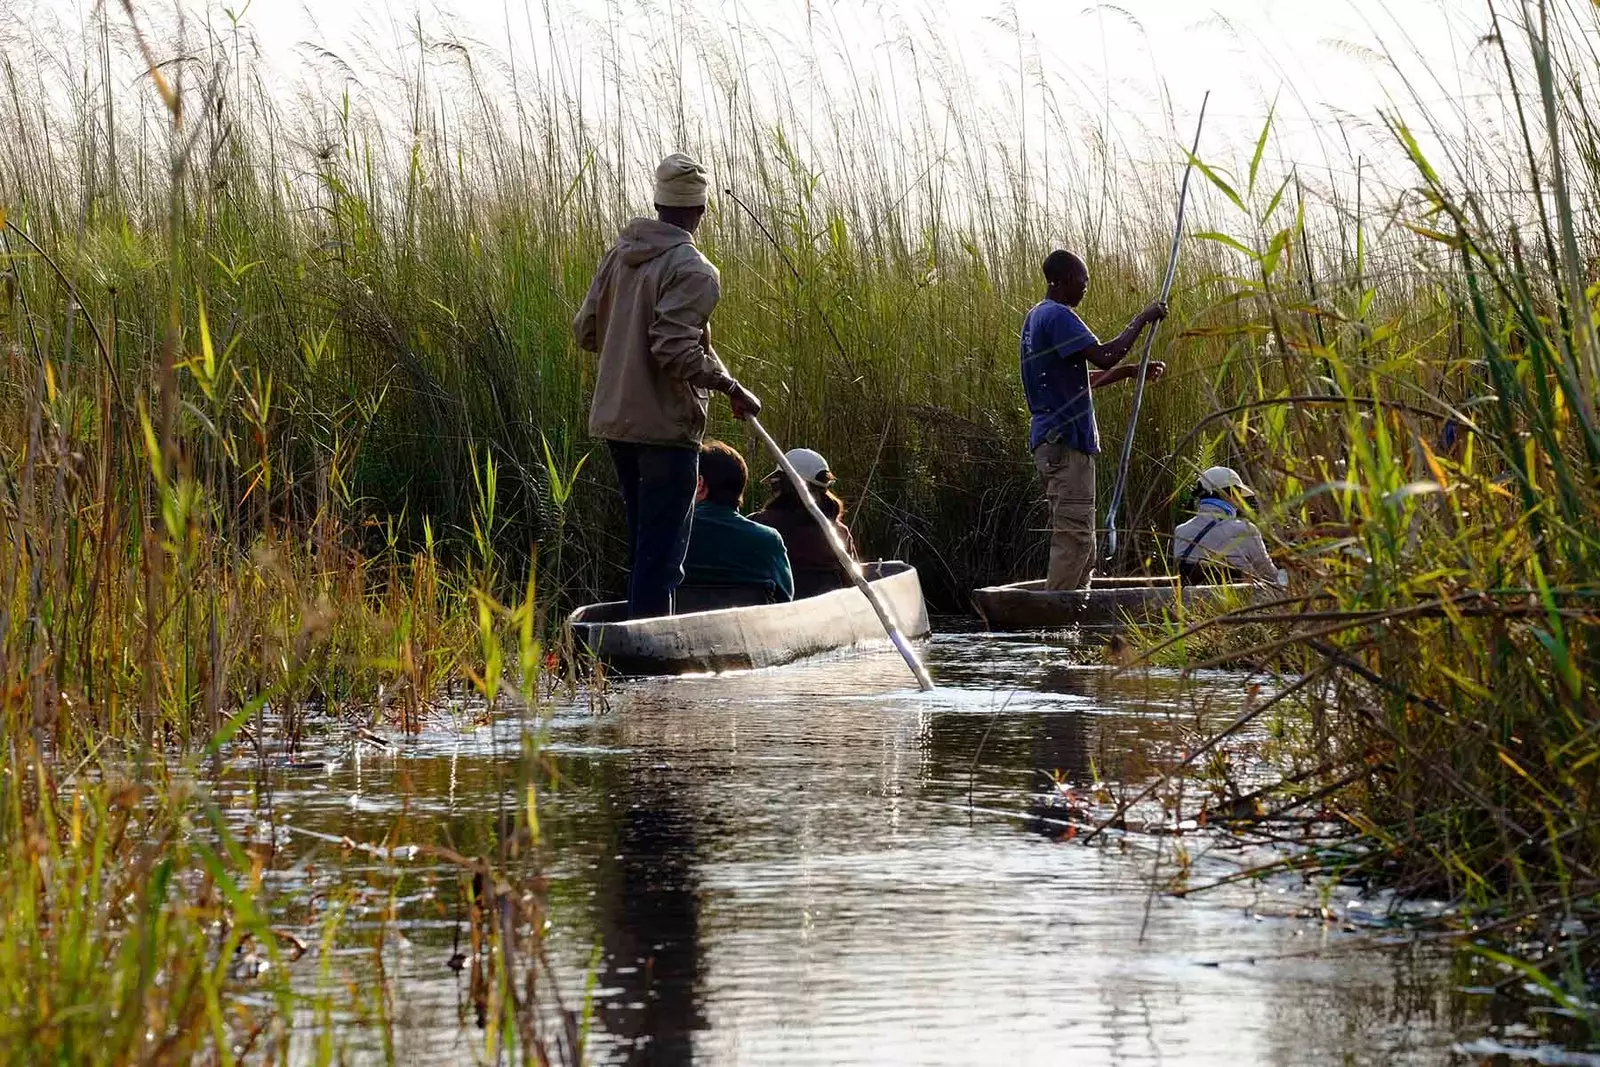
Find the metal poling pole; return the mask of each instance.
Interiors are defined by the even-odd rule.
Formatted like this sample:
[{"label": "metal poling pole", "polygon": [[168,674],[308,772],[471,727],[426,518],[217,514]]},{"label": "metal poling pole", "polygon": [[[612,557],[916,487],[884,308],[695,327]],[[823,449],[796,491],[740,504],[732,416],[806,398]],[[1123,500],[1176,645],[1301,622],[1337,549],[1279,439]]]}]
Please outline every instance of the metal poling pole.
[{"label": "metal poling pole", "polygon": [[[1141,409],[1145,386],[1145,377],[1151,358],[1159,324],[1152,324],[1149,329],[1135,382],[1135,393],[1126,433],[1123,440],[1119,466],[1107,515],[1108,547],[1105,559],[1109,565],[1115,560],[1118,552],[1117,520],[1125,497],[1127,477],[1135,432]],[[1191,177],[1209,99],[1208,91],[1201,106],[1193,144],[1182,180],[1175,227],[1161,297],[1163,304],[1169,300],[1174,283]]]}]

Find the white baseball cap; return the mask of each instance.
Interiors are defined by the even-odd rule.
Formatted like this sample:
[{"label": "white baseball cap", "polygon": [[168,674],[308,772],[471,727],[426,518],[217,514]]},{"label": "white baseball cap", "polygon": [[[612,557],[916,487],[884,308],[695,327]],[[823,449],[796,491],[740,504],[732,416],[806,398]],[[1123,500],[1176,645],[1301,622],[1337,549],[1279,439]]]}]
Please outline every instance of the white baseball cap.
[{"label": "white baseball cap", "polygon": [[[786,458],[803,480],[810,484],[821,487],[825,487],[833,483],[835,477],[829,468],[827,460],[816,451],[804,448],[795,448],[786,452]],[[781,469],[776,469],[768,476],[768,480],[784,477]]]},{"label": "white baseball cap", "polygon": [[1213,466],[1202,472],[1199,479],[1200,485],[1206,489],[1220,492],[1232,489],[1236,490],[1243,496],[1249,497],[1255,495],[1255,491],[1248,486],[1234,469],[1222,466]]}]

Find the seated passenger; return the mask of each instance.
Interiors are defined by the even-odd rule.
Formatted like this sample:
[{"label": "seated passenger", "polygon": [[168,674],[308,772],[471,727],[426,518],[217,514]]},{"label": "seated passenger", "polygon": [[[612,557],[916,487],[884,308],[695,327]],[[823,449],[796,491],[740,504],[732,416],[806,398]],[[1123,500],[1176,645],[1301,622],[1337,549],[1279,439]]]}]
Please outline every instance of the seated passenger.
[{"label": "seated passenger", "polygon": [[724,442],[711,440],[701,445],[695,509],[685,564],[684,587],[737,587],[760,591],[760,595],[743,602],[779,602],[793,599],[794,589],[790,566],[781,536],[765,526],[756,524],[739,513],[748,479],[748,469],[740,453]]},{"label": "seated passenger", "polygon": [[[796,598],[804,598],[851,585],[851,581],[832,550],[822,529],[811,515],[789,479],[780,468],[769,475],[765,481],[774,494],[766,508],[750,517],[753,521],[775,529],[782,535],[793,572]],[[813,497],[825,516],[831,520],[835,531],[852,559],[859,559],[850,530],[840,520],[844,507],[842,500],[830,490],[836,479],[823,456],[811,449],[797,448],[789,451],[785,456],[810,488]]]},{"label": "seated passenger", "polygon": [[1239,515],[1244,502],[1255,495],[1235,470],[1215,465],[1203,472],[1194,491],[1197,515],[1175,528],[1173,552],[1179,574],[1187,582],[1198,584],[1252,578],[1281,584],[1285,576],[1273,564],[1257,526]]}]

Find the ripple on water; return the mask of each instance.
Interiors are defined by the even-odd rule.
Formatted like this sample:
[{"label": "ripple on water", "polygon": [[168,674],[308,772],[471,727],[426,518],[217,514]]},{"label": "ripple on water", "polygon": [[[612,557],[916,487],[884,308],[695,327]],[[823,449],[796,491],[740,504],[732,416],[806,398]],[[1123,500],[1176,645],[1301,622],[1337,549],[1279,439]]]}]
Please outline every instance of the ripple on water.
[{"label": "ripple on water", "polygon": [[[1187,683],[1171,670],[1121,674],[1081,665],[1072,649],[1039,640],[952,634],[926,646],[939,689],[919,694],[892,652],[725,676],[614,683],[598,716],[583,703],[557,708],[548,730],[561,781],[539,797],[548,850],[556,950],[573,997],[595,945],[601,947],[595,1010],[602,1061],[746,1063],[1451,1063],[1461,1023],[1439,951],[1374,951],[1365,937],[1304,920],[1254,920],[1250,911],[1292,913],[1281,884],[1182,901],[1148,894],[1155,849],[1060,845],[1033,831],[1024,816],[1046,773],[1085,784],[1140,749],[1171,750],[1197,722],[1233,716],[1244,701],[1241,677],[1216,673]],[[520,743],[517,721],[461,732],[437,730],[378,754],[325,753],[316,771],[278,770],[275,803],[300,827],[363,840],[384,841],[403,812],[447,839],[493,845],[499,813],[518,801],[510,768]],[[401,902],[406,947],[395,954],[409,1055],[452,1057],[479,1040],[460,1010],[463,980],[444,968],[458,926],[446,869],[409,866],[439,888],[410,886]],[[328,843],[289,835],[278,878],[293,880],[336,857]],[[362,879],[385,871],[383,861],[351,857],[346,873]],[[1198,856],[1197,876],[1235,870],[1226,856]]]}]

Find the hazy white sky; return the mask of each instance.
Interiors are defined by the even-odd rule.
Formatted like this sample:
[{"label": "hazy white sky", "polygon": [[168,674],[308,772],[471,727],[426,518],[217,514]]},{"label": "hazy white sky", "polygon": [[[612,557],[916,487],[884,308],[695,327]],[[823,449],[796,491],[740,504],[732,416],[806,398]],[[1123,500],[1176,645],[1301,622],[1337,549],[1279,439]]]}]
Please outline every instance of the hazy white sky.
[{"label": "hazy white sky", "polygon": [[[864,68],[899,96],[906,92],[907,40],[938,40],[995,118],[1032,137],[1049,99],[1059,111],[1103,126],[1131,158],[1173,159],[1176,140],[1188,138],[1202,94],[1212,92],[1203,156],[1225,162],[1247,154],[1269,106],[1278,101],[1277,136],[1269,154],[1301,163],[1342,165],[1387,137],[1371,129],[1379,109],[1417,95],[1442,110],[1473,106],[1493,59],[1478,42],[1488,21],[1486,0],[1126,0],[1110,5],[1067,0],[561,0],[249,0],[188,0],[191,10],[209,11],[213,24],[226,24],[225,10],[239,11],[286,84],[310,82],[316,96],[337,100],[343,81],[322,50],[350,58],[354,70],[380,68],[414,51],[418,23],[429,37],[455,36],[488,53],[547,68],[557,53],[581,81],[612,63],[647,66],[662,35],[691,43],[696,35],[760,39],[745,55],[753,93],[778,83],[806,93],[841,94]],[[94,0],[11,0],[54,15],[67,25],[88,19]],[[139,0],[135,6],[153,22],[175,0]],[[792,66],[806,72],[798,78],[774,71]]]},{"label": "hazy white sky", "polygon": [[[255,0],[246,16],[277,62],[290,64],[308,39],[333,48],[404,46],[418,17],[432,32],[446,28],[496,49],[535,54],[546,49],[552,33],[564,40],[582,39],[583,24],[644,37],[664,26],[699,21],[793,41],[852,64],[888,63],[898,31],[937,34],[977,79],[1011,102],[1023,69],[1028,91],[1019,110],[1040,108],[1040,87],[1048,85],[1066,107],[1102,109],[1124,140],[1139,140],[1144,130],[1165,128],[1164,92],[1171,101],[1176,129],[1186,134],[1203,93],[1212,91],[1208,143],[1237,153],[1248,146],[1273,100],[1279,101],[1280,154],[1312,153],[1331,135],[1336,115],[1369,122],[1380,107],[1407,94],[1389,64],[1399,61],[1419,94],[1433,103],[1477,93],[1486,57],[1472,51],[1487,21],[1484,0],[1129,0],[1108,4],[1054,0],[553,0],[328,0]],[[760,61],[784,63],[781,54]]]},{"label": "hazy white sky", "polygon": [[306,39],[338,47],[357,39],[378,43],[386,36],[403,43],[418,15],[430,27],[449,25],[492,45],[526,48],[531,36],[544,36],[547,16],[558,24],[588,18],[636,25],[671,22],[687,13],[724,24],[791,34],[850,35],[855,46],[870,48],[897,24],[935,26],[961,45],[967,61],[1017,65],[1017,32],[1042,55],[1047,71],[1095,88],[1132,84],[1148,89],[1159,77],[1181,99],[1212,89],[1219,110],[1255,113],[1285,85],[1308,100],[1357,112],[1384,100],[1376,53],[1381,47],[1408,59],[1419,52],[1453,92],[1463,44],[1477,38],[1487,20],[1484,0],[1123,0],[1115,4],[1065,0],[587,0],[329,0],[253,0],[245,16],[272,50],[282,55]]}]

